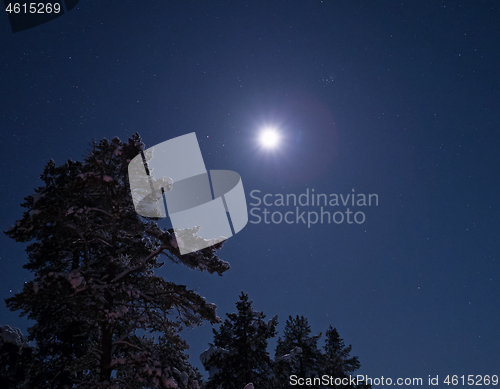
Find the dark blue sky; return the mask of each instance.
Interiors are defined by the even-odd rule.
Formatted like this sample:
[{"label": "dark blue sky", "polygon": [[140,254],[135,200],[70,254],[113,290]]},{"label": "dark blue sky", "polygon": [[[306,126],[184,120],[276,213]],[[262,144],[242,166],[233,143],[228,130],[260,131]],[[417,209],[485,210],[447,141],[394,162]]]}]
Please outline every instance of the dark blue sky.
[{"label": "dark blue sky", "polygon": [[[82,1],[69,13],[49,23],[13,35],[6,14],[0,20],[0,127],[2,139],[1,221],[3,230],[22,216],[21,201],[41,184],[38,178],[50,157],[61,165],[67,158],[82,159],[92,138],[126,138],[139,131],[147,147],[190,132],[196,132],[207,168],[235,170],[241,175],[249,205],[251,191],[300,195],[314,188],[316,193],[376,193],[380,205],[360,209],[367,216],[364,224],[249,224],[226,244],[219,256],[232,266],[221,278],[168,264],[160,271],[170,280],[187,284],[218,305],[219,316],[234,310],[240,291],[248,292],[256,308],[271,317],[278,313],[281,331],[288,315],[303,315],[308,318],[314,333],[324,332],[331,323],[362,361],[361,373],[374,377],[417,377],[500,373],[499,199],[500,93],[500,8],[497,2],[479,1],[364,2],[354,1],[144,2],[118,1]],[[1,234],[0,297],[11,297],[33,276],[21,268],[27,259],[23,247]],[[200,368],[199,355],[212,339],[210,325],[183,332],[191,345],[192,361]],[[257,137],[264,125],[277,125],[284,139],[273,153],[260,150]],[[0,324],[12,324],[26,332],[29,323],[1,305]],[[270,212],[295,210],[269,207]],[[318,207],[304,207],[303,211],[318,211]]]}]

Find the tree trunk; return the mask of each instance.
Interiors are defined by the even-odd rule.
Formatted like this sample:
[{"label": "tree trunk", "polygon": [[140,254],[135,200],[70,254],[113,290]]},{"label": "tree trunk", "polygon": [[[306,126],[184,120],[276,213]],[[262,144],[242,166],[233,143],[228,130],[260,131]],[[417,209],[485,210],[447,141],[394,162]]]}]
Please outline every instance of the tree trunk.
[{"label": "tree trunk", "polygon": [[111,373],[112,369],[110,365],[111,363],[112,336],[112,334],[109,325],[103,321],[101,324],[102,340],[101,351],[102,351],[100,363],[100,382],[109,381],[111,377]]}]

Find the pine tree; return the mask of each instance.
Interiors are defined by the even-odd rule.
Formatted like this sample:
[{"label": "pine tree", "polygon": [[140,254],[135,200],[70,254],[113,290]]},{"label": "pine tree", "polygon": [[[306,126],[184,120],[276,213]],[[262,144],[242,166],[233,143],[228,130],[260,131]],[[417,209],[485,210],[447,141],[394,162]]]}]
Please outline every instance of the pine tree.
[{"label": "pine tree", "polygon": [[317,345],[319,339],[321,335],[311,336],[311,330],[306,317],[296,315],[296,318],[289,317],[285,325],[284,334],[283,338],[279,338],[276,348],[275,357],[275,366],[276,386],[282,388],[289,388],[289,375],[297,375],[297,377],[319,377],[322,355]]},{"label": "pine tree", "polygon": [[[346,346],[340,337],[336,328],[334,328],[330,325],[326,333],[322,366],[322,373],[337,378],[347,378],[360,368],[361,365],[357,356],[350,356],[352,345]],[[372,387],[361,384],[357,388],[367,388]],[[346,388],[351,386],[335,386],[335,388]]]},{"label": "pine tree", "polygon": [[[6,300],[7,306],[37,322],[29,331],[29,340],[36,340],[35,362],[29,372],[29,388],[146,388],[169,387],[176,383],[180,388],[197,387],[196,373],[187,361],[184,352],[187,347],[178,334],[181,323],[187,327],[199,324],[205,320],[215,323],[220,321],[215,312],[215,306],[193,291],[155,275],[155,270],[165,264],[159,261],[161,254],[173,263],[181,263],[191,268],[221,274],[230,267],[216,256],[221,244],[181,256],[172,230],[161,229],[154,221],[144,219],[135,212],[130,192],[127,167],[129,162],[145,148],[137,133],[125,143],[116,138],[93,143],[92,148],[83,162],[68,161],[60,167],[50,160],[41,176],[43,183],[22,205],[27,209],[22,218],[6,234],[19,242],[29,242],[27,250],[29,261],[24,267],[34,273],[33,281],[26,283],[22,292]],[[161,333],[160,339],[153,339],[152,333]]]},{"label": "pine tree", "polygon": [[360,367],[360,363],[357,356],[351,357],[350,354],[352,347],[351,345],[345,346],[343,339],[341,339],[336,328],[334,328],[330,325],[326,333],[326,336],[324,350],[324,363],[323,368],[325,372],[336,377],[347,377]]},{"label": "pine tree", "polygon": [[248,295],[242,292],[236,305],[237,313],[227,314],[227,318],[218,330],[214,329],[214,342],[209,349],[200,356],[205,367],[210,373],[210,378],[207,384],[207,389],[223,388],[228,389],[242,389],[251,383],[257,388],[272,388],[272,371],[271,360],[267,351],[267,341],[276,335],[277,316],[265,323],[265,315],[252,309],[252,301],[248,299]]}]

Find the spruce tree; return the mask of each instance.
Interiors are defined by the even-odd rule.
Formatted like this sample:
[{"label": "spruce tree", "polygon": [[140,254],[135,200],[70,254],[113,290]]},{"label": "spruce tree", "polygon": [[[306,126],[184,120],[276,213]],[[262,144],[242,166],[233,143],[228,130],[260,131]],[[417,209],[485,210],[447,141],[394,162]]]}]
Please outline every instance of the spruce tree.
[{"label": "spruce tree", "polygon": [[[219,322],[214,305],[195,292],[155,274],[155,269],[165,265],[160,260],[161,256],[172,263],[181,263],[191,268],[221,274],[230,267],[216,256],[220,244],[186,255],[180,255],[173,231],[160,228],[156,222],[138,216],[133,205],[128,178],[128,163],[145,148],[137,133],[126,142],[115,139],[95,142],[83,162],[68,161],[60,167],[50,160],[41,176],[43,183],[22,205],[27,209],[22,218],[6,234],[19,242],[27,242],[28,263],[24,267],[34,273],[34,279],[24,285],[23,291],[6,300],[7,306],[37,322],[29,330],[29,339],[36,341],[37,347],[28,379],[30,388],[148,388],[171,387],[174,383],[183,388],[197,387],[196,373],[187,361],[184,352],[187,347],[178,334],[181,324],[188,327],[207,320],[213,323]],[[153,337],[153,333],[162,335],[158,340]]]},{"label": "spruce tree", "polygon": [[206,370],[210,372],[210,378],[206,386],[209,389],[221,388],[228,389],[243,389],[247,384],[252,384],[257,388],[273,388],[271,359],[267,350],[268,340],[276,335],[277,316],[274,317],[266,323],[264,319],[265,315],[252,309],[252,301],[248,299],[248,295],[242,292],[236,305],[237,313],[227,314],[227,318],[218,330],[214,329],[214,342],[210,345],[210,349],[202,354],[201,358]]},{"label": "spruce tree", "polygon": [[345,346],[343,339],[341,339],[336,328],[334,328],[330,325],[328,330],[326,332],[326,336],[324,350],[324,355],[323,370],[327,373],[336,377],[347,377],[360,367],[360,363],[357,356],[350,357],[352,346]]},{"label": "spruce tree", "polygon": [[289,317],[286,322],[283,337],[278,338],[275,355],[275,368],[276,386],[280,388],[289,388],[289,377],[292,375],[305,378],[307,377],[312,378],[319,377],[322,358],[321,352],[318,348],[317,344],[321,334],[315,336],[311,336],[311,330],[306,317],[296,315],[296,318]]},{"label": "spruce tree", "polygon": [[[342,338],[340,338],[338,331],[330,325],[325,335],[326,335],[322,365],[322,373],[337,378],[347,378],[355,373],[361,366],[357,356],[350,356],[352,345],[346,346]],[[337,388],[347,388],[352,386],[346,385],[331,386]],[[361,383],[357,388],[367,388],[371,387]]]}]

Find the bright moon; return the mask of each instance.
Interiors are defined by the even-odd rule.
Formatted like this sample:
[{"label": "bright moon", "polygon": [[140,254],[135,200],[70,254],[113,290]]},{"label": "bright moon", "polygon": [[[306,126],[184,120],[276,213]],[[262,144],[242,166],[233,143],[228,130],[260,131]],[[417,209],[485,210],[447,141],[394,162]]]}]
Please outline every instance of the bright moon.
[{"label": "bright moon", "polygon": [[264,130],[263,130],[260,136],[260,141],[263,147],[268,148],[274,148],[278,145],[280,137],[276,130],[272,129],[266,129]]}]

